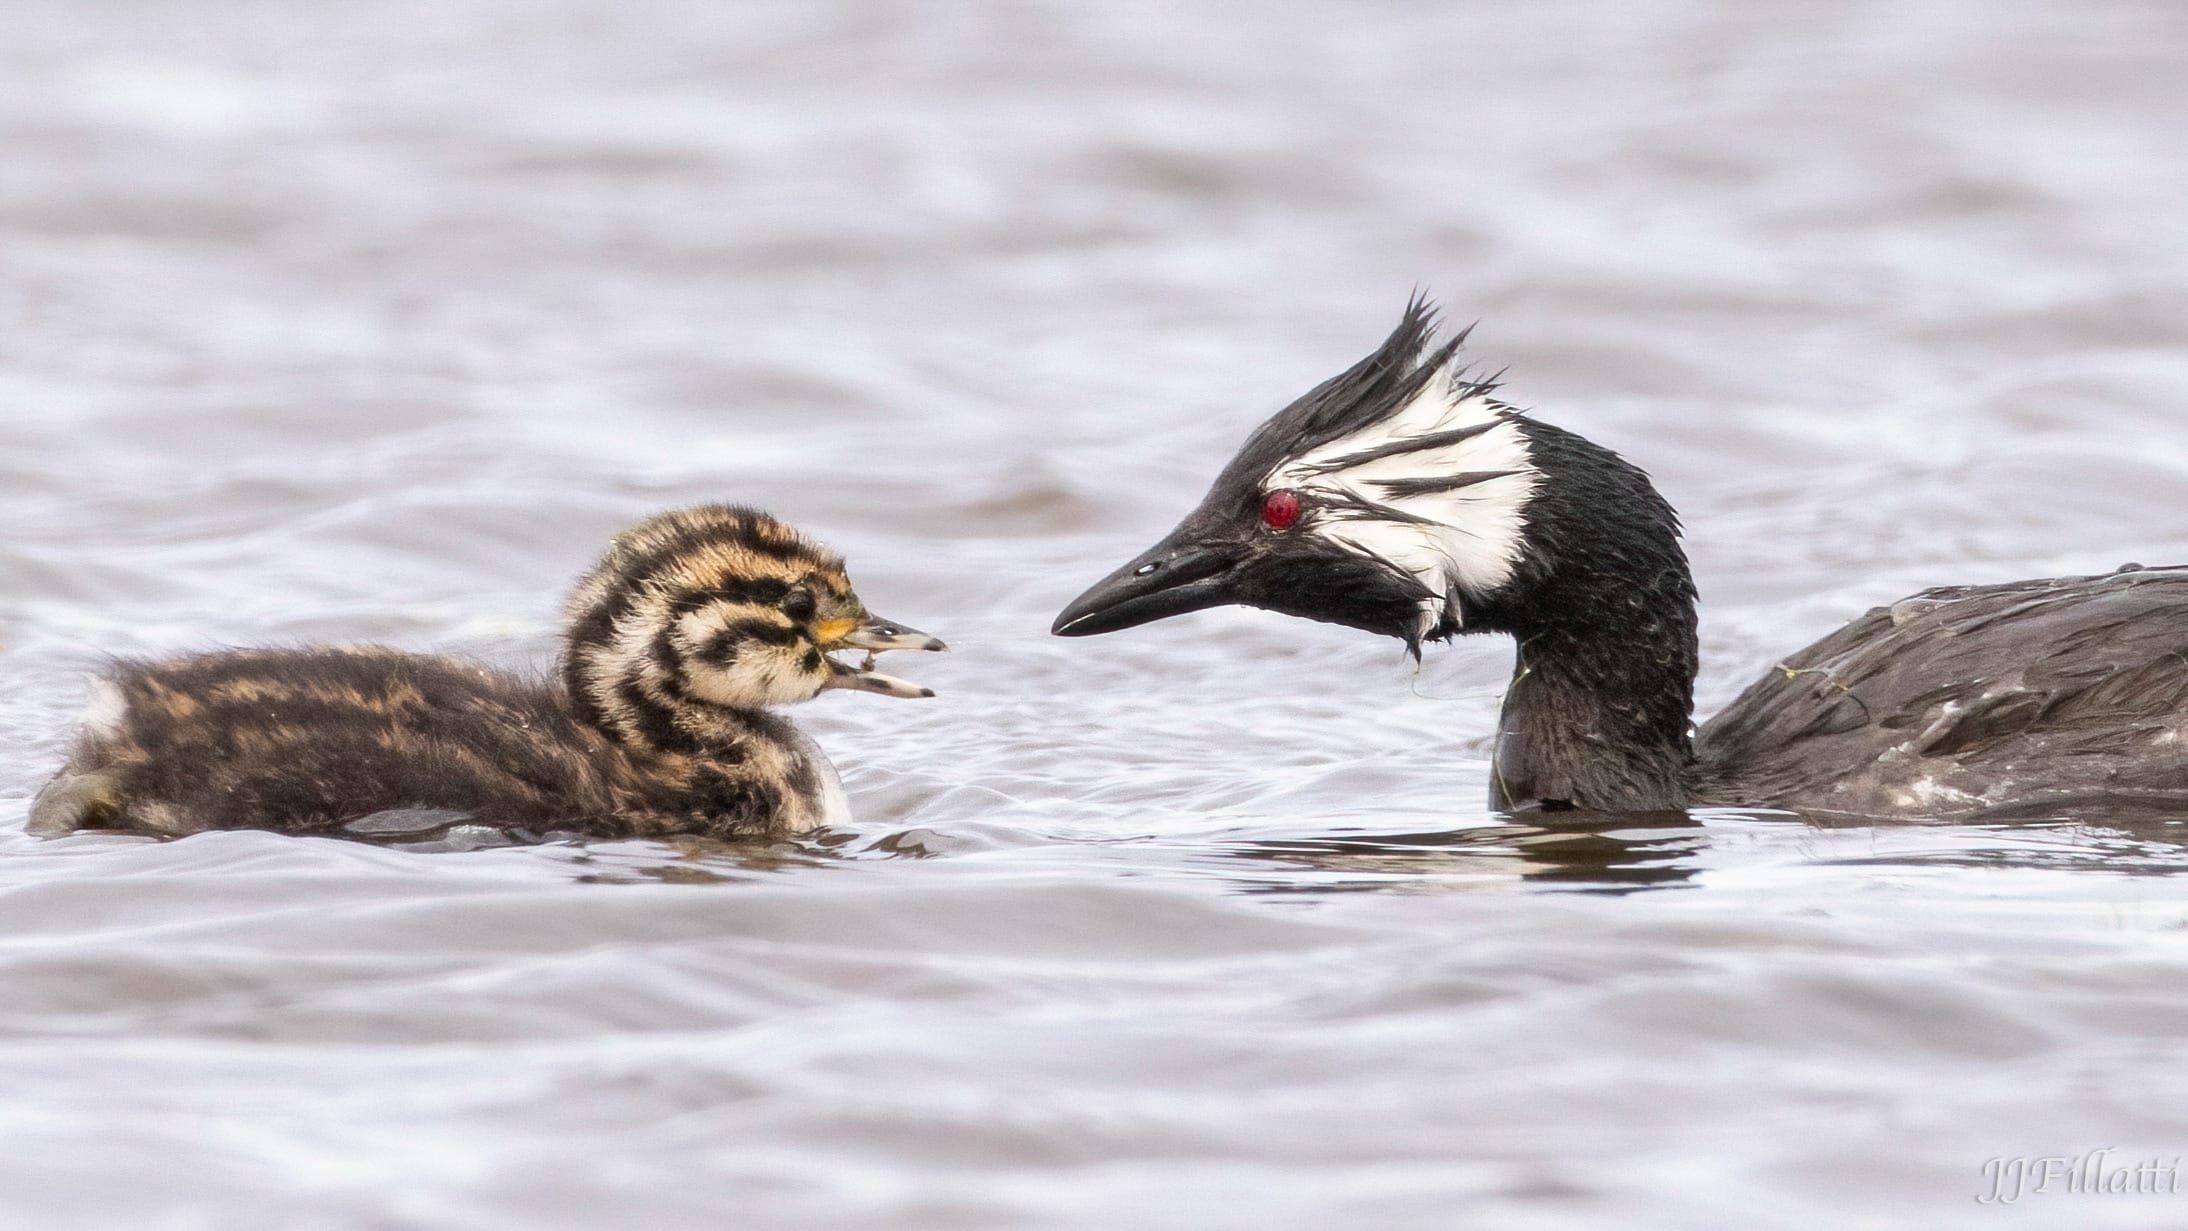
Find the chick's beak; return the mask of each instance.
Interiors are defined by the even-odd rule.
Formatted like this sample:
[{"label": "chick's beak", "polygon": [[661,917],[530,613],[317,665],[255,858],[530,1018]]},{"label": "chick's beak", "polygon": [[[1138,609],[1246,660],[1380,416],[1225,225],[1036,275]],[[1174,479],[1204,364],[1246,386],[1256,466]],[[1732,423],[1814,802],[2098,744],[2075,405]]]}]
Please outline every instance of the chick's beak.
[{"label": "chick's beak", "polygon": [[1082,636],[1116,631],[1160,619],[1235,602],[1234,576],[1244,554],[1239,544],[1204,537],[1191,524],[1181,526],[1164,539],[1087,590],[1065,608],[1051,625],[1053,635]]},{"label": "chick's beak", "polygon": [[945,651],[949,647],[940,639],[905,625],[870,615],[842,635],[833,648],[849,648],[877,652],[896,650]]},{"label": "chick's beak", "polygon": [[933,689],[872,670],[875,653],[893,650],[945,651],[948,647],[942,640],[905,625],[870,615],[858,622],[842,621],[822,629],[824,650],[853,649],[866,651],[866,662],[857,668],[832,658],[827,660],[832,672],[822,688],[857,690],[910,699],[935,696]]}]

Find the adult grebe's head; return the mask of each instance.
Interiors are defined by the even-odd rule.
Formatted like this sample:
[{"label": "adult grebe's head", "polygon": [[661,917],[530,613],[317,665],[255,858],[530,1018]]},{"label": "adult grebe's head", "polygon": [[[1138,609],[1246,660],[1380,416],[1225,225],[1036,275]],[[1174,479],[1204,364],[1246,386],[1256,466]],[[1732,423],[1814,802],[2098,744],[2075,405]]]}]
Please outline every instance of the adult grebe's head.
[{"label": "adult grebe's head", "polygon": [[1163,540],[1091,588],[1061,612],[1052,631],[1066,637],[1106,632],[1221,604],[1243,604],[1402,638],[1413,649],[1467,628],[1471,610],[1507,597],[1529,554],[1529,511],[1543,480],[1523,420],[1493,397],[1495,380],[1470,377],[1455,359],[1465,335],[1436,344],[1434,309],[1416,298],[1389,339],[1368,356],[1284,409],[1254,433],[1195,510]]}]

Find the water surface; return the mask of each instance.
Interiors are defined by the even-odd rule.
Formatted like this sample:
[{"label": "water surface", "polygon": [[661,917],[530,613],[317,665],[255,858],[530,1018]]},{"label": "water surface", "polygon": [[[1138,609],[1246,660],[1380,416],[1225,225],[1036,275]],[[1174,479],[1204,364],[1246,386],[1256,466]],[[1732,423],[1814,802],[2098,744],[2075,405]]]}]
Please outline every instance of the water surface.
[{"label": "water surface", "polygon": [[[2188,15],[2164,3],[1629,3],[1289,5],[781,3],[11,3],[0,14],[0,1060],[0,1226],[90,1227],[2149,1226],[2188,1222],[2188,1196],[2039,1195],[1986,1207],[1985,1160],[2112,1149],[2129,1162],[2188,1153],[2188,832],[2176,822],[1826,827],[1765,813],[1541,830],[1486,813],[1484,755],[1511,650],[1467,641],[1413,669],[1394,643],[1248,611],[1213,612],[1087,642],[1045,636],[1061,603],[1168,528],[1254,423],[1379,340],[1416,284],[1440,295],[1516,400],[1643,463],[1685,515],[1705,604],[1704,714],[1805,641],[1919,587],[2188,560],[2188,258],[2176,222],[2188,189]],[[104,656],[319,641],[378,641],[543,671],[561,590],[616,529],[663,507],[713,498],[757,502],[843,548],[875,608],[946,636],[958,652],[903,666],[943,693],[924,705],[834,694],[799,715],[842,766],[861,821],[818,842],[742,851],[628,844],[431,854],[257,834],[30,841],[19,824]]]}]

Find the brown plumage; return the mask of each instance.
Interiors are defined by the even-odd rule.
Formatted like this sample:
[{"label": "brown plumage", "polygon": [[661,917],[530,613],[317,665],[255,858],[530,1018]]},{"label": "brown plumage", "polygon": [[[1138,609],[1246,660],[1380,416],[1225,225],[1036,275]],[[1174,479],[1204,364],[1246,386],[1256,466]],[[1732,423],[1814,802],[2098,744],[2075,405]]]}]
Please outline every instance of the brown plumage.
[{"label": "brown plumage", "polygon": [[303,833],[409,833],[459,821],[510,830],[617,836],[692,834],[721,837],[802,832],[844,817],[840,783],[817,747],[768,708],[806,700],[831,687],[924,697],[932,691],[830,659],[831,650],[943,649],[941,641],[872,617],[851,588],[840,556],[755,509],[703,506],[660,515],[620,535],[569,599],[559,677],[549,684],[517,679],[462,660],[377,649],[236,650],[117,667],[100,686],[68,764],[33,804],[30,831],[48,835],[95,827],[175,836],[210,829],[261,828]]}]

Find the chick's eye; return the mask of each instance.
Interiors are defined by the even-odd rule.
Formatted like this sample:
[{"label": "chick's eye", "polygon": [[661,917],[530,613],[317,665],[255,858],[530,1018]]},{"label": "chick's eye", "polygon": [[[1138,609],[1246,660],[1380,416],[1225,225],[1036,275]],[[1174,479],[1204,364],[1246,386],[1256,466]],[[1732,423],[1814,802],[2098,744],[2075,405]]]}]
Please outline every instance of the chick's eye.
[{"label": "chick's eye", "polygon": [[814,615],[816,608],[816,599],[810,591],[802,589],[794,589],[785,596],[781,604],[782,611],[793,619],[801,621],[809,619]]},{"label": "chick's eye", "polygon": [[1279,530],[1287,529],[1297,522],[1302,508],[1300,497],[1293,489],[1278,489],[1267,494],[1261,507],[1261,518],[1269,528]]}]

